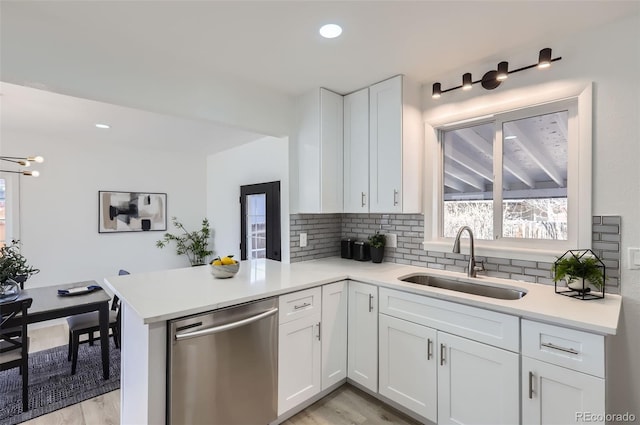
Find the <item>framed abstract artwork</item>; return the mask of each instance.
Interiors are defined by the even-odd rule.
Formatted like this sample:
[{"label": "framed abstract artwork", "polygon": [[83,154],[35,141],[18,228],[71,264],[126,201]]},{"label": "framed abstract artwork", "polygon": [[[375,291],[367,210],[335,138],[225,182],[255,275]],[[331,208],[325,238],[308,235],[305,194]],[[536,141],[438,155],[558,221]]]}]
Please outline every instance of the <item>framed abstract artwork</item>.
[{"label": "framed abstract artwork", "polygon": [[159,193],[123,192],[105,191],[99,191],[99,233],[154,231],[167,231],[167,193]]}]

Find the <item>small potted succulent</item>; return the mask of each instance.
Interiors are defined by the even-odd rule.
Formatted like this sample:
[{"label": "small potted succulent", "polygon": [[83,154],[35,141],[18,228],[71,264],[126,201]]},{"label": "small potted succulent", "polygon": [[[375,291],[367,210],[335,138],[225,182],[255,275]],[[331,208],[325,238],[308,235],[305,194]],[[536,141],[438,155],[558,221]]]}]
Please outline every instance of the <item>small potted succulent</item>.
[{"label": "small potted succulent", "polygon": [[381,263],[383,259],[384,255],[384,250],[386,242],[386,236],[377,232],[368,238],[370,249],[371,258],[373,263]]},{"label": "small potted succulent", "polygon": [[186,255],[189,261],[192,266],[203,265],[207,263],[206,258],[214,253],[208,249],[208,245],[211,232],[208,219],[203,219],[201,230],[190,232],[186,230],[182,223],[178,221],[176,217],[172,217],[172,224],[184,233],[176,236],[167,232],[162,239],[156,242],[156,247],[163,248],[171,242],[176,242],[177,255]]},{"label": "small potted succulent", "polygon": [[604,275],[602,262],[596,256],[586,255],[589,251],[579,254],[569,251],[555,262],[553,268],[554,282],[565,280],[569,288],[578,292],[590,292],[590,285],[597,289],[598,291],[602,291],[604,286]]},{"label": "small potted succulent", "polygon": [[38,273],[40,270],[33,267],[28,264],[26,259],[20,252],[20,240],[12,240],[11,245],[7,245],[0,247],[0,301],[7,301],[17,298],[20,290],[23,289],[24,282],[31,276]]}]

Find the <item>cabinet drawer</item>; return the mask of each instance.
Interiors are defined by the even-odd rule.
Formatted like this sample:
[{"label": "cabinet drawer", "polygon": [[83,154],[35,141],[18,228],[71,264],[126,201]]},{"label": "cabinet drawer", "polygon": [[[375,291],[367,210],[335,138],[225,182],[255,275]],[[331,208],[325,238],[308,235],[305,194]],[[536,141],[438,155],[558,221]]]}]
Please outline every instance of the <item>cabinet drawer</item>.
[{"label": "cabinet drawer", "polygon": [[308,316],[321,311],[321,287],[317,287],[306,290],[286,294],[279,297],[279,323],[282,324],[299,318]]},{"label": "cabinet drawer", "polygon": [[596,376],[604,378],[604,336],[528,320],[522,320],[522,354],[526,356]]},{"label": "cabinet drawer", "polygon": [[518,352],[520,347],[519,321],[518,317],[414,294],[384,288],[380,288],[380,312],[389,315],[427,326],[453,334],[508,350]]}]

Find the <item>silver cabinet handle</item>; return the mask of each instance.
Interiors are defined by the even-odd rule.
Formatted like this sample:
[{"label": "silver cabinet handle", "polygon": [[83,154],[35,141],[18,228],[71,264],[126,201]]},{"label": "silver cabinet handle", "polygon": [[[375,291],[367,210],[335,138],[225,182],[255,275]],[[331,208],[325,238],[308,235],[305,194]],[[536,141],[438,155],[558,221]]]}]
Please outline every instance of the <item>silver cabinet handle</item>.
[{"label": "silver cabinet handle", "polygon": [[369,312],[372,312],[373,310],[373,298],[374,298],[372,294],[369,294]]},{"label": "silver cabinet handle", "polygon": [[175,334],[175,340],[178,341],[184,339],[208,335],[230,330],[253,323],[278,312],[278,307],[265,312],[234,322],[223,325],[203,329],[182,334]]},{"label": "silver cabinet handle", "polygon": [[444,344],[440,344],[440,364],[441,366],[445,364],[446,347]]},{"label": "silver cabinet handle", "polygon": [[529,371],[529,399],[532,399],[533,397],[534,392],[533,389],[533,378],[534,376],[533,372]]},{"label": "silver cabinet handle", "polygon": [[320,342],[321,338],[321,322],[319,322],[317,323],[318,331],[317,338]]},{"label": "silver cabinet handle", "polygon": [[301,305],[294,305],[294,310],[296,310],[307,307],[311,305],[311,303],[305,303]]},{"label": "silver cabinet handle", "polygon": [[398,190],[394,189],[394,193],[393,202],[394,206],[397,206],[398,204],[398,194],[399,194]]},{"label": "silver cabinet handle", "polygon": [[365,192],[362,192],[361,195],[361,205],[363,208],[366,204],[366,196]]},{"label": "silver cabinet handle", "polygon": [[428,338],[427,341],[427,360],[429,360],[433,357],[432,348],[433,343],[431,339]]},{"label": "silver cabinet handle", "polygon": [[574,349],[558,346],[552,343],[541,343],[541,346],[548,348],[565,352],[572,354],[577,355],[580,353]]}]

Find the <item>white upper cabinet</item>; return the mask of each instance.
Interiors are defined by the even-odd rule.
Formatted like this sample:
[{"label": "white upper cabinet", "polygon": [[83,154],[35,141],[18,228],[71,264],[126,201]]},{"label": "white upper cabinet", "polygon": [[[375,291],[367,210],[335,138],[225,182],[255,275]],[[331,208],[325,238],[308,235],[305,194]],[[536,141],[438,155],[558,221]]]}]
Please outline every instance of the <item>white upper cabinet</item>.
[{"label": "white upper cabinet", "polygon": [[369,212],[382,213],[422,213],[422,168],[424,147],[424,129],[421,122],[420,95],[419,87],[409,83],[404,76],[397,76],[371,86],[369,92],[369,189],[370,199]]},{"label": "white upper cabinet", "polygon": [[299,213],[339,213],[343,211],[343,97],[326,89],[320,88],[300,98],[298,106],[299,113],[297,138],[298,142],[299,186]]},{"label": "white upper cabinet", "polygon": [[344,97],[344,213],[369,213],[369,89],[365,88]]}]

